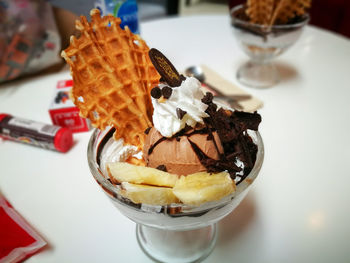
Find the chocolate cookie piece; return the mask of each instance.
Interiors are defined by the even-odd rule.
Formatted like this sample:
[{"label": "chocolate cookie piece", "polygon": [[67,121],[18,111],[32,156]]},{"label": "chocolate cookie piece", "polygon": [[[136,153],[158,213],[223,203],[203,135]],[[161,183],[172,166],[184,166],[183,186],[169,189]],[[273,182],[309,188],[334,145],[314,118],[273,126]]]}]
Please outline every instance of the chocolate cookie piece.
[{"label": "chocolate cookie piece", "polygon": [[181,121],[182,119],[187,112],[182,110],[183,109],[177,108],[176,107],[176,112],[177,116]]},{"label": "chocolate cookie piece", "polygon": [[163,79],[172,87],[176,87],[181,85],[182,81],[182,79],[178,72],[171,62],[158,50],[154,48],[153,48],[149,50],[149,56],[154,66]]}]

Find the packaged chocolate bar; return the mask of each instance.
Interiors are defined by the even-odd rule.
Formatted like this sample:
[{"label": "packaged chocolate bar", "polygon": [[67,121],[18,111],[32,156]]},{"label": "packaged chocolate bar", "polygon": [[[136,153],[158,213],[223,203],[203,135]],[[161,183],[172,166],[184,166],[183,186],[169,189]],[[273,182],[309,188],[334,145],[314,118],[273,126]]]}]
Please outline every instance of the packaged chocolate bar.
[{"label": "packaged chocolate bar", "polygon": [[71,130],[55,125],[51,125],[22,118],[17,117],[7,114],[0,114],[0,138],[7,139],[18,142],[29,144],[34,146],[38,146],[46,149],[55,150],[61,152],[66,152],[72,147],[73,143],[73,138]]}]

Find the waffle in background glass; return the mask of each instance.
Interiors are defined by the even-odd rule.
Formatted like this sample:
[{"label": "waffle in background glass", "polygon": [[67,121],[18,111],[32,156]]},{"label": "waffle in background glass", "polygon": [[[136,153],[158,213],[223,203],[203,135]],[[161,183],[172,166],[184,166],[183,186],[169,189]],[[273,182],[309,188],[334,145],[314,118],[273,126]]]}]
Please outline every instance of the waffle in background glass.
[{"label": "waffle in background glass", "polygon": [[249,57],[250,61],[240,67],[236,75],[238,80],[243,84],[250,87],[263,88],[272,86],[276,84],[280,81],[278,70],[271,61],[276,57],[282,54],[294,44],[299,38],[305,25],[309,22],[309,16],[306,11],[311,6],[311,1],[307,0],[290,1],[284,0],[280,0],[276,1],[270,0],[259,1],[255,0],[248,0],[246,5],[240,5],[231,9],[231,22],[233,31],[237,41],[242,49]]}]

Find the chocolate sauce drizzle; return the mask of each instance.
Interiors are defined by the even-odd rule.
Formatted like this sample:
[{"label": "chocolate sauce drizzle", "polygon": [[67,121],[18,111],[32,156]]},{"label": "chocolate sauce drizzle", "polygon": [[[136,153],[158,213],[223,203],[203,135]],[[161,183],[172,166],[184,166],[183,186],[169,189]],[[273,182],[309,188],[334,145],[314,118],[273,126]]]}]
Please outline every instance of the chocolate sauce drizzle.
[{"label": "chocolate sauce drizzle", "polygon": [[97,148],[96,159],[97,164],[100,166],[101,158],[101,154],[104,146],[113,135],[116,130],[115,128],[111,128],[103,138],[100,142]]},{"label": "chocolate sauce drizzle", "polygon": [[163,141],[167,140],[167,138],[165,137],[163,137],[161,138],[152,145],[151,146],[148,151],[148,155],[150,155],[153,151],[155,147]]}]

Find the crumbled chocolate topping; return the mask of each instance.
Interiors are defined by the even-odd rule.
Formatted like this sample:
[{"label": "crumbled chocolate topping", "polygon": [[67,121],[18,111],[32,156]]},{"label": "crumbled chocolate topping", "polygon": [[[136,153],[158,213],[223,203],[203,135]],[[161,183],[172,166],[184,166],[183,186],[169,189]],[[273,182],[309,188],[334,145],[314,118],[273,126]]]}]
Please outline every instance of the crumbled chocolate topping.
[{"label": "crumbled chocolate topping", "polygon": [[[232,164],[231,168],[227,169],[231,176],[234,177],[238,174],[235,173],[237,167],[235,164],[236,159],[238,159],[244,163],[244,172],[243,176],[239,174],[241,181],[249,174],[255,163],[257,151],[257,147],[253,142],[251,138],[247,133],[247,129],[253,130],[257,131],[262,118],[257,112],[251,113],[239,111],[231,111],[223,109],[216,110],[217,106],[213,103],[210,95],[206,94],[205,98],[205,102],[208,106],[206,113],[210,116],[204,119],[206,124],[216,129],[224,150],[224,164]],[[223,164],[220,159],[217,164],[217,165],[223,168]]]},{"label": "crumbled chocolate topping", "polygon": [[152,127],[147,127],[149,128],[145,129],[144,133],[147,135],[148,135]]},{"label": "crumbled chocolate topping", "polygon": [[218,160],[213,159],[209,157],[194,143],[189,139],[188,140],[192,148],[196,154],[201,164],[206,168],[208,172],[217,173],[226,170],[230,172],[239,172],[240,168],[233,162],[229,162],[226,158],[222,158]]},{"label": "crumbled chocolate topping", "polygon": [[201,100],[203,103],[209,105],[211,102],[212,104],[213,98],[213,94],[209,92],[206,92],[206,93],[202,99]]},{"label": "crumbled chocolate topping", "polygon": [[258,129],[258,127],[261,121],[261,117],[256,111],[253,113],[254,114],[241,111],[235,111],[234,117],[242,126],[245,125],[248,127],[245,129],[249,129],[257,131]]},{"label": "crumbled chocolate topping", "polygon": [[162,88],[161,93],[165,99],[169,99],[172,93],[172,89],[168,86],[166,86]]},{"label": "crumbled chocolate topping", "polygon": [[167,169],[165,165],[158,165],[160,166],[156,167],[156,169],[166,172],[167,172]]},{"label": "crumbled chocolate topping", "polygon": [[214,97],[212,93],[208,92],[207,92],[204,97],[203,97],[201,101],[205,104],[209,105],[208,106],[207,110],[205,112],[210,115],[211,112],[212,114],[217,111],[217,106],[214,102],[213,104],[213,97]]},{"label": "crumbled chocolate topping", "polygon": [[187,112],[182,110],[183,109],[177,108],[176,107],[176,112],[177,116],[181,121],[182,119]]},{"label": "crumbled chocolate topping", "polygon": [[[186,137],[202,165],[206,168],[208,172],[217,173],[217,172],[228,171],[232,179],[239,178],[238,183],[240,183],[249,173],[252,169],[256,161],[257,147],[247,132],[248,129],[257,131],[262,117],[256,112],[250,113],[239,111],[232,111],[221,108],[217,110],[217,106],[213,101],[213,95],[209,92],[202,98],[202,102],[208,105],[206,112],[210,117],[204,118],[205,125],[200,125],[193,129],[187,126],[170,138],[162,137],[149,148],[148,153],[151,154],[154,148],[160,143],[165,140],[170,140],[175,137],[178,142],[182,137]],[[213,159],[206,155],[190,138],[195,134],[207,134],[207,140],[212,140],[219,156],[218,160]],[[220,139],[224,152],[220,153],[213,134],[216,131]],[[244,163],[244,168],[237,166],[237,159]],[[176,111],[179,118],[182,116],[179,107]]]},{"label": "crumbled chocolate topping", "polygon": [[155,99],[159,99],[162,95],[161,89],[157,86],[155,87],[151,90],[151,96]]},{"label": "crumbled chocolate topping", "polygon": [[219,110],[206,112],[211,116],[205,120],[210,125],[216,128],[219,136],[223,144],[224,143],[229,143],[233,141],[238,139],[241,134],[248,129],[253,130],[257,130],[258,126],[261,121],[261,116],[255,112],[256,113],[251,113],[236,111],[232,112],[220,108]]},{"label": "crumbled chocolate topping", "polygon": [[213,103],[211,103],[208,107],[206,111],[206,113],[212,112],[216,112],[217,108],[217,105]]},{"label": "crumbled chocolate topping", "polygon": [[207,138],[208,142],[209,140],[213,140],[214,138],[212,134],[208,134]]}]

